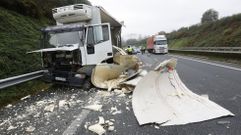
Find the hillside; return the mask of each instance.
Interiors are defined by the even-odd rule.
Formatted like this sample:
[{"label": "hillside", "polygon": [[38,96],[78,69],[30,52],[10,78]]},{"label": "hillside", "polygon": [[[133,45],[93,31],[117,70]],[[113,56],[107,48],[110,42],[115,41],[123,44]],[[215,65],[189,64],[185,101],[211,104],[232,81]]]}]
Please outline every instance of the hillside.
[{"label": "hillside", "polygon": [[3,8],[0,8],[0,49],[0,78],[3,78],[23,73],[30,72],[35,70],[40,69],[40,57],[36,54],[26,54],[26,52],[33,50],[38,49],[38,45],[39,41],[38,40],[40,36],[40,32],[39,29],[45,25],[49,23],[46,19],[40,20],[35,19],[27,16],[24,16],[15,12],[7,10]]},{"label": "hillside", "polygon": [[222,47],[224,46],[229,47],[233,47],[238,46],[236,47],[241,47],[241,14],[237,14],[232,16],[223,18],[217,21],[209,23],[205,23],[201,25],[195,25],[188,27],[190,28],[184,27],[176,31],[170,32],[172,33],[167,34],[168,39],[170,48],[194,47]]},{"label": "hillside", "polygon": [[25,54],[29,51],[39,49],[40,28],[49,25],[54,25],[54,21],[51,14],[51,10],[52,8],[64,5],[69,5],[75,3],[75,2],[80,3],[91,4],[86,0],[45,0],[41,1],[35,0],[1,0],[0,3],[0,49],[0,79],[29,72],[39,70],[41,67],[40,57],[39,54]]}]

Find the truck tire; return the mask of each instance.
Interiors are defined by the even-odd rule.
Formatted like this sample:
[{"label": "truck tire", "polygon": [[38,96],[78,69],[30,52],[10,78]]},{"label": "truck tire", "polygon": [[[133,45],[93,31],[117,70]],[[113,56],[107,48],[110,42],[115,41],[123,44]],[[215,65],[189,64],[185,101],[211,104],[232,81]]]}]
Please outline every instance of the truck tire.
[{"label": "truck tire", "polygon": [[86,78],[86,79],[82,87],[83,89],[83,90],[87,91],[93,87],[93,85],[92,85],[90,77]]}]

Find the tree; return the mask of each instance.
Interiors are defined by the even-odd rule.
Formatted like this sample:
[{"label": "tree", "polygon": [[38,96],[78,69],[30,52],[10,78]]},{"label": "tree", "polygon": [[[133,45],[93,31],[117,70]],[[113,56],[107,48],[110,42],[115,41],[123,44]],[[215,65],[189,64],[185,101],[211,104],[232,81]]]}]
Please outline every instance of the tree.
[{"label": "tree", "polygon": [[217,11],[213,9],[210,9],[206,11],[203,13],[201,20],[201,23],[209,22],[213,22],[218,20],[218,12]]}]

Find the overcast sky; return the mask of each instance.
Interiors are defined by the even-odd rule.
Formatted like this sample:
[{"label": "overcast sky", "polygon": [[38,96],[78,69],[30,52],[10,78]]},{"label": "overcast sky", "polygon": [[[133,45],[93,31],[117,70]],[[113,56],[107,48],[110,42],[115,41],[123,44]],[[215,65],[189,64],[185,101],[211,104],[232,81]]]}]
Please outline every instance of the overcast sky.
[{"label": "overcast sky", "polygon": [[102,6],[113,16],[120,21],[124,21],[126,27],[122,29],[122,33],[125,39],[129,37],[130,38],[137,34],[141,34],[143,36],[155,34],[160,31],[164,31],[168,32],[179,29],[179,28],[184,26],[188,26],[199,23],[202,15],[206,10],[211,8],[217,10],[219,13],[219,17],[229,16],[234,14],[241,13],[241,0],[88,0],[94,5]]}]

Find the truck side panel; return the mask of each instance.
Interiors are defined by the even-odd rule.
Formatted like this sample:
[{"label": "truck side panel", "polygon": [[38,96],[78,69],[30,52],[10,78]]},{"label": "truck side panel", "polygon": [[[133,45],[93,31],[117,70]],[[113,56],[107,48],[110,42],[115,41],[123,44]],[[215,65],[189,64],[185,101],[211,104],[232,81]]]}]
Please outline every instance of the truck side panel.
[{"label": "truck side panel", "polygon": [[153,37],[149,37],[147,40],[147,51],[150,53],[152,53],[154,48],[154,37],[152,36]]}]

